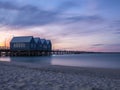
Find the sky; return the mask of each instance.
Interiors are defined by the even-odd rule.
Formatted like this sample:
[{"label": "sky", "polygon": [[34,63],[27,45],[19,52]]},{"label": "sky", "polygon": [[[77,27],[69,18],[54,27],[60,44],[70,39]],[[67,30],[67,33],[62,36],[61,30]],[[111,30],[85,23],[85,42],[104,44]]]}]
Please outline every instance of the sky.
[{"label": "sky", "polygon": [[0,46],[9,45],[10,40],[15,36],[31,36],[49,39],[51,40],[53,45],[53,49],[63,49],[70,50],[91,51],[95,51],[116,52],[120,52],[120,0],[0,0]]}]

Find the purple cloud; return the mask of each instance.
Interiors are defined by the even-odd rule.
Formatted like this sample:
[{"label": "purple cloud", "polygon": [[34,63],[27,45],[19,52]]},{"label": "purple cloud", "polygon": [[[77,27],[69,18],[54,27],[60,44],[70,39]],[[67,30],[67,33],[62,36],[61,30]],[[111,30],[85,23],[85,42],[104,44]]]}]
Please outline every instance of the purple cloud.
[{"label": "purple cloud", "polygon": [[100,46],[104,46],[104,44],[94,44],[91,46],[99,47]]},{"label": "purple cloud", "polygon": [[[100,16],[96,15],[88,16],[80,16],[82,15],[77,16],[73,16],[61,17],[62,13],[73,7],[76,7],[77,3],[72,1],[67,1],[65,2],[64,2],[57,7],[53,10],[48,10],[48,11],[41,8],[40,10],[38,7],[30,5],[21,6],[13,4],[13,3],[4,2],[0,2],[0,8],[4,9],[4,11],[5,13],[4,12],[1,16],[0,14],[0,24],[3,25],[4,25],[14,28],[18,27],[19,28],[31,27],[38,26],[42,26],[52,24],[57,24],[55,23],[62,24],[67,24],[79,22],[94,23],[94,24],[99,23],[105,22],[104,21],[104,19]],[[9,14],[9,16],[7,15],[6,14]],[[12,21],[11,19],[12,17]]]}]

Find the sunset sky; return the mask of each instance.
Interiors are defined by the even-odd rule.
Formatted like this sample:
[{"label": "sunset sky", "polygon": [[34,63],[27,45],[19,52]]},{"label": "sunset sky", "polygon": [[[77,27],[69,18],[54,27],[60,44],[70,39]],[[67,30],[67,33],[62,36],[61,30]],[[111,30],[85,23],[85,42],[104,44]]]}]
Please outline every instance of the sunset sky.
[{"label": "sunset sky", "polygon": [[9,45],[9,42],[13,36],[32,36],[49,39],[52,41],[53,45],[53,49],[64,49],[71,50],[92,51],[103,51],[110,52],[108,51],[120,52],[120,0],[0,0],[0,46],[2,46],[6,44]]}]

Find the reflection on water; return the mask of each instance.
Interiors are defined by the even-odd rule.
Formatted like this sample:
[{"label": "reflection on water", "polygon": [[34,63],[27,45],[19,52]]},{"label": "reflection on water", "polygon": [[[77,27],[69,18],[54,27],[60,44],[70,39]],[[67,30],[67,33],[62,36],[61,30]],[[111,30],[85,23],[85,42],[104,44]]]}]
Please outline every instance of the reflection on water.
[{"label": "reflection on water", "polygon": [[10,62],[11,61],[9,57],[0,57],[0,61],[5,61]]},{"label": "reflection on water", "polygon": [[33,63],[46,64],[51,64],[51,56],[48,56],[44,57],[10,57],[10,61],[19,62],[27,62],[25,63],[29,62],[27,63]]},{"label": "reflection on water", "polygon": [[120,54],[82,54],[78,55],[64,56],[55,56],[55,58],[52,58],[52,64],[55,65],[60,65],[71,66],[86,67],[93,67],[108,68],[120,68]]},{"label": "reflection on water", "polygon": [[2,57],[1,56],[0,61],[9,61],[13,62],[11,61],[18,62],[35,63],[44,65],[45,64],[57,65],[72,66],[87,67],[93,67],[108,68],[120,68],[120,54],[80,54],[78,55],[64,55],[52,56],[36,57]]}]

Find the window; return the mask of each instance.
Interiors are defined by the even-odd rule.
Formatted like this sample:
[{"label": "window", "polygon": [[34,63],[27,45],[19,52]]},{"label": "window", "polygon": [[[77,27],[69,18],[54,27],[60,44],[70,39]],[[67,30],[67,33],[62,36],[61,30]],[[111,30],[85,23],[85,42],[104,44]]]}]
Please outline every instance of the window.
[{"label": "window", "polygon": [[14,43],[13,46],[15,48],[25,48],[25,43]]}]

